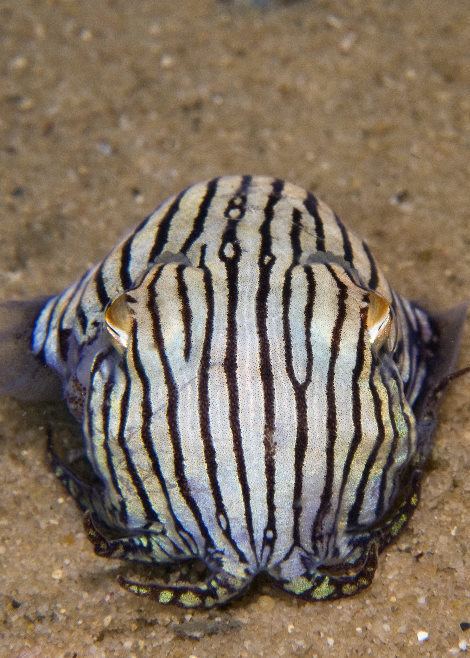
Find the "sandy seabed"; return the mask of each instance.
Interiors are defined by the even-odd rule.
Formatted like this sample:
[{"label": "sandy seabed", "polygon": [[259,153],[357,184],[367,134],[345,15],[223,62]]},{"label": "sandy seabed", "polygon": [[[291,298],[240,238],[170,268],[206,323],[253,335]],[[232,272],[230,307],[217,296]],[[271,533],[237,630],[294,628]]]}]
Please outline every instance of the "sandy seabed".
[{"label": "sandy seabed", "polygon": [[[468,206],[470,102],[465,64],[470,40],[469,7],[463,0],[361,0],[301,2],[268,10],[199,0],[190,2],[109,0],[3,0],[0,6],[0,278],[2,299],[32,297],[61,290],[106,252],[125,231],[164,198],[192,182],[225,173],[273,174],[315,191],[340,214],[348,226],[367,239],[390,280],[399,291],[436,309],[470,298],[470,222]],[[27,658],[117,656],[191,658],[271,656],[375,656],[449,656],[463,652],[470,637],[469,493],[470,441],[469,380],[460,379],[446,397],[420,505],[408,529],[382,555],[373,586],[356,598],[309,605],[278,594],[263,582],[230,608],[213,612],[185,612],[130,595],[119,588],[114,577],[129,568],[95,556],[83,532],[81,514],[50,471],[45,452],[47,426],[59,433],[67,422],[62,409],[0,400],[0,459],[2,476],[0,508],[1,614],[0,655]],[[463,341],[461,365],[470,364],[469,331]],[[429,635],[419,643],[418,631]]]}]

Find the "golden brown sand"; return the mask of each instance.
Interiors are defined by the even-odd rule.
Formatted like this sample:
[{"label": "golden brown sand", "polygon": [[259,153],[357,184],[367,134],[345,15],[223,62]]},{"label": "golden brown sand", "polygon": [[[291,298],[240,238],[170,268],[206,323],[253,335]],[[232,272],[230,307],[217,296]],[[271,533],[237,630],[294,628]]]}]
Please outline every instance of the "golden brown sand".
[{"label": "golden brown sand", "polygon": [[[238,4],[217,4],[211,1],[129,0],[3,0],[0,4],[0,277],[2,298],[26,298],[60,290],[109,249],[123,232],[166,196],[196,180],[226,173],[275,174],[315,191],[367,240],[396,289],[433,307],[447,307],[470,297],[470,236],[468,202],[470,102],[468,94],[469,8],[463,0],[324,0],[301,2],[264,12]],[[45,454],[46,429],[50,424],[56,434],[67,430],[61,409],[0,401],[1,510],[0,515],[1,606],[0,655],[27,658],[114,656],[204,658],[270,656],[451,656],[463,651],[470,636],[459,624],[470,621],[469,493],[470,443],[469,379],[456,381],[443,406],[431,468],[424,482],[421,504],[408,529],[383,553],[373,587],[354,599],[308,605],[275,593],[263,582],[228,610],[190,613],[158,605],[123,592],[115,582],[116,573],[132,573],[121,564],[96,557],[83,533],[80,513],[49,470]],[[469,332],[462,348],[461,365],[470,363]],[[418,631],[430,634],[419,643]]]}]

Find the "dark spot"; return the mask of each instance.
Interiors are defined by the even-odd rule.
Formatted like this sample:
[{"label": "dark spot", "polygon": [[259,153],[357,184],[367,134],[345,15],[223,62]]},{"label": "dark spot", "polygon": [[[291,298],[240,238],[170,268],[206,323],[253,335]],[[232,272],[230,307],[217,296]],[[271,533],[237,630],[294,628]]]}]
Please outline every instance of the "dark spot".
[{"label": "dark spot", "polygon": [[105,635],[105,631],[103,630],[101,630],[95,638],[95,641],[98,643],[102,642],[104,639]]},{"label": "dark spot", "polygon": [[11,96],[7,96],[6,100],[10,103],[16,105],[20,105],[23,100],[23,97],[20,95],[9,95]]},{"label": "dark spot", "polygon": [[379,228],[372,231],[371,234],[377,241],[382,240],[387,238],[387,235],[385,230]]},{"label": "dark spot", "polygon": [[42,136],[47,137],[53,132],[55,128],[55,124],[53,122],[49,121],[44,124],[42,128]]},{"label": "dark spot", "polygon": [[438,470],[444,469],[449,466],[448,462],[442,458],[438,457],[433,457],[432,454],[424,466],[424,470],[429,473]]},{"label": "dark spot", "polygon": [[402,189],[392,196],[391,201],[392,199],[392,203],[399,205],[404,203],[410,200],[410,194],[408,190],[404,189]]},{"label": "dark spot", "polygon": [[193,112],[197,112],[203,109],[203,100],[198,98],[193,101],[186,102],[181,104],[181,109],[185,114]]},{"label": "dark spot", "polygon": [[15,188],[14,188],[11,193],[11,196],[18,198],[23,197],[25,194],[25,190],[23,187],[19,186]]},{"label": "dark spot", "polygon": [[433,69],[441,79],[445,83],[450,84],[454,82],[459,79],[462,75],[462,70],[461,66],[457,63],[451,61],[443,60],[432,62],[432,67]]},{"label": "dark spot", "polygon": [[417,260],[423,263],[428,263],[432,261],[434,257],[434,252],[432,248],[427,248],[416,252],[415,251]]},{"label": "dark spot", "polygon": [[470,622],[468,622],[462,621],[461,623],[460,621],[460,626],[461,630],[465,632],[465,631],[470,630]]}]

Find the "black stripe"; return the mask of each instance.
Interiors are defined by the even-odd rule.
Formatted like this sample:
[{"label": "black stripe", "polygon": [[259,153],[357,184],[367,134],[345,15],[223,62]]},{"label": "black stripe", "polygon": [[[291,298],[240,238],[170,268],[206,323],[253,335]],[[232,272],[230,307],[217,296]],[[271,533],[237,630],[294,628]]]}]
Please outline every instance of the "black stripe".
[{"label": "black stripe", "polygon": [[48,317],[46,328],[44,334],[44,338],[42,343],[41,348],[35,356],[42,361],[42,363],[46,364],[46,347],[50,337],[52,324],[54,319],[54,315],[61,298],[59,294],[54,301]]},{"label": "black stripe", "polygon": [[[144,484],[131,457],[129,450],[128,441],[125,432],[129,410],[129,403],[131,395],[131,377],[128,367],[127,362],[123,361],[121,368],[125,378],[125,387],[121,399],[119,415],[119,426],[117,440],[126,461],[126,465],[133,484],[141,501],[148,521],[151,522],[159,520],[158,514],[154,509]],[[133,342],[132,355],[137,372],[136,354],[138,354],[137,339],[136,333],[134,333]],[[146,425],[148,425],[148,418],[144,418],[143,407],[142,414],[142,433],[144,433]]]},{"label": "black stripe", "polygon": [[62,314],[58,329],[58,334],[59,356],[61,361],[66,364],[67,357],[69,349],[69,340],[72,333],[72,330],[68,328],[63,328],[61,325],[63,320],[63,316]]},{"label": "black stripe", "polygon": [[[133,287],[134,282],[131,276],[130,268],[132,263],[132,249],[135,239],[155,216],[161,206],[159,206],[143,219],[135,228],[121,247],[121,266],[119,272],[119,277],[121,281],[122,290],[128,290]],[[168,210],[158,223],[158,228],[161,240],[162,234],[166,232],[165,243],[168,236],[168,230],[174,214],[178,209],[180,199],[186,190],[183,190],[175,199]],[[153,261],[154,256],[152,251],[156,248],[154,243],[149,261]]]},{"label": "black stripe", "polygon": [[[240,422],[239,395],[237,374],[238,364],[237,360],[238,340],[237,330],[238,286],[239,263],[241,256],[241,250],[237,237],[237,229],[238,221],[244,217],[246,210],[246,199],[251,180],[251,176],[244,176],[235,196],[230,200],[223,215],[228,219],[226,228],[223,234],[218,256],[224,262],[226,270],[227,294],[227,312],[226,347],[224,361],[224,370],[227,382],[229,405],[229,419],[232,435],[234,453],[237,466],[237,473],[240,484],[244,506],[245,521],[252,551],[257,561],[249,487],[243,448]],[[231,256],[226,255],[226,245],[231,245],[232,249]]]},{"label": "black stripe", "polygon": [[129,290],[132,286],[133,282],[130,275],[131,253],[132,246],[135,235],[137,231],[134,231],[125,241],[121,248],[120,271],[119,273],[121,285],[123,291]]},{"label": "black stripe", "polygon": [[393,394],[386,379],[383,377],[382,382],[387,392],[388,406],[388,414],[391,424],[393,433],[393,437],[388,455],[382,473],[378,498],[377,501],[375,513],[376,513],[376,518],[380,518],[384,512],[384,503],[388,474],[394,462],[396,450],[398,445],[399,436],[394,413]]},{"label": "black stripe", "polygon": [[202,233],[204,228],[204,224],[212,201],[217,191],[217,187],[219,179],[216,178],[207,183],[206,192],[202,200],[197,214],[195,218],[193,227],[189,235],[181,248],[181,253],[186,254],[187,252],[197,239]]},{"label": "black stripe", "polygon": [[[82,302],[86,291],[87,291],[91,281],[93,281],[93,277],[84,283],[85,284],[81,290],[77,300],[75,309],[74,314],[78,321],[83,334],[85,335],[87,330],[88,324],[88,318],[82,306]],[[90,268],[84,274],[81,280],[81,284],[87,278],[90,273]]]},{"label": "black stripe", "polygon": [[119,484],[112,459],[112,454],[109,443],[110,442],[109,429],[111,410],[111,396],[114,383],[114,370],[111,370],[109,377],[105,383],[101,408],[101,414],[103,425],[103,441],[106,457],[107,470],[110,474],[113,486],[119,497],[120,512],[119,516],[120,520],[124,527],[128,527],[128,515],[126,502]]},{"label": "black stripe", "polygon": [[[182,496],[191,511],[206,542],[206,549],[215,545],[205,524],[200,510],[193,496],[185,473],[184,460],[178,423],[178,413],[179,395],[170,364],[166,352],[162,330],[156,290],[157,283],[164,268],[160,268],[148,290],[148,310],[152,319],[153,338],[162,365],[165,384],[167,391],[167,410],[166,415],[172,447],[176,481]],[[147,384],[146,407],[146,414],[151,414],[150,388]],[[151,415],[144,419],[144,427],[149,427]],[[151,443],[150,435],[147,440]]]},{"label": "black stripe", "polygon": [[252,176],[244,175],[240,185],[234,196],[230,199],[224,212],[224,216],[229,222],[228,226],[233,227],[233,225],[244,217],[246,210],[247,193],[252,180]]},{"label": "black stripe", "polygon": [[57,330],[59,350],[59,355],[64,365],[66,362],[69,349],[69,339],[73,329],[68,328],[64,328],[63,324],[68,310],[73,302],[75,296],[87,273],[86,273],[74,284],[68,300],[64,305],[61,311],[57,325],[58,329]]},{"label": "black stripe", "polygon": [[354,266],[353,259],[353,251],[352,246],[348,232],[345,226],[341,220],[338,215],[334,214],[335,219],[338,226],[341,232],[343,243],[343,247],[344,259]]},{"label": "black stripe", "polygon": [[295,476],[293,496],[293,513],[294,517],[293,532],[293,543],[300,546],[300,520],[302,509],[301,505],[303,478],[303,466],[308,443],[308,427],[306,393],[312,377],[313,356],[311,342],[311,324],[315,291],[315,283],[312,268],[305,266],[304,271],[307,278],[307,303],[305,307],[304,320],[307,362],[304,382],[300,382],[296,379],[293,363],[292,343],[289,323],[290,305],[292,290],[292,271],[294,266],[298,264],[302,252],[300,239],[301,227],[301,212],[294,207],[292,214],[292,224],[290,235],[293,261],[286,273],[283,289],[283,324],[286,370],[294,390],[296,409],[296,417],[297,425],[295,446],[294,469]]},{"label": "black stripe", "polygon": [[[296,379],[293,363],[292,343],[289,320],[290,305],[292,290],[292,270],[295,265],[291,265],[285,275],[283,290],[283,328],[286,370],[294,390],[296,409],[296,416],[297,424],[295,445],[294,470],[295,476],[293,496],[293,513],[294,517],[293,532],[293,540],[295,545],[300,545],[300,520],[302,509],[301,505],[303,478],[303,468],[308,442],[308,426],[306,392],[312,380],[313,356],[311,341],[311,325],[315,295],[315,282],[312,270],[308,265],[303,268],[307,279],[307,302],[305,306],[304,319],[306,354],[306,370],[304,382],[300,382]],[[295,237],[295,232],[291,232],[291,238],[294,260],[298,259]]]},{"label": "black stripe", "polygon": [[[207,266],[202,264],[206,306],[206,320],[198,378],[198,393],[200,428],[203,444],[206,467],[209,479],[212,495],[215,503],[217,519],[220,526],[237,553],[240,561],[246,563],[247,559],[232,537],[229,518],[223,500],[218,480],[218,465],[211,432],[210,421],[209,373],[215,310],[214,293],[211,273]],[[220,521],[222,516],[225,520],[226,528]],[[204,254],[200,260],[204,261]]]},{"label": "black stripe", "polygon": [[[282,197],[284,183],[280,180],[275,180],[264,211],[264,220],[259,229],[261,237],[261,243],[258,261],[259,273],[259,283],[256,295],[256,311],[257,329],[259,344],[260,372],[263,387],[264,399],[264,438],[266,489],[268,517],[263,543],[263,550],[266,543],[270,544],[270,556],[276,539],[276,525],[274,495],[275,479],[275,446],[274,442],[275,422],[275,410],[274,401],[275,393],[270,354],[270,348],[267,328],[268,298],[270,291],[270,275],[276,258],[271,251],[272,243],[270,228],[274,213],[275,206]],[[272,531],[272,538],[269,542],[266,532]]]},{"label": "black stripe", "polygon": [[[191,551],[192,547],[184,535],[190,536],[192,541],[194,542],[190,534],[182,525],[178,518],[174,513],[166,481],[163,475],[151,432],[151,420],[153,414],[151,400],[151,389],[150,382],[144,368],[140,355],[138,342],[137,325],[133,327],[133,361],[136,372],[141,382],[143,393],[141,414],[142,418],[141,425],[141,433],[142,441],[151,462],[153,471],[156,476],[165,497],[174,524],[180,536]],[[153,317],[153,308],[148,309]],[[156,276],[163,272],[161,268]]]},{"label": "black stripe", "polygon": [[409,356],[409,348],[410,334],[408,320],[400,296],[396,294],[392,291],[394,305],[393,306],[395,313],[397,323],[399,323],[401,340],[400,340],[393,356],[399,367],[401,377],[405,387],[409,379],[410,371],[406,372],[404,370],[405,365],[404,361],[407,356]]},{"label": "black stripe", "polygon": [[366,242],[363,241],[362,244],[364,250],[368,258],[370,265],[370,270],[371,270],[369,282],[368,284],[370,289],[374,290],[377,288],[378,282],[378,273],[377,266],[368,246]]},{"label": "black stripe", "polygon": [[404,317],[406,326],[403,329],[403,333],[407,340],[406,345],[409,361],[409,370],[407,379],[404,382],[404,387],[405,395],[408,400],[411,399],[414,389],[416,381],[418,354],[417,345],[419,341],[419,336],[413,325],[412,318],[410,315],[407,304],[400,299],[400,303],[402,311],[402,317]]},{"label": "black stripe", "polygon": [[334,470],[335,446],[337,435],[337,414],[334,381],[336,363],[339,354],[342,328],[346,317],[346,302],[348,294],[347,286],[339,279],[331,266],[326,265],[338,288],[338,306],[336,319],[331,338],[330,357],[327,378],[327,436],[325,481],[319,505],[312,529],[312,546],[318,539],[322,540],[323,522],[330,509],[334,477]]},{"label": "black stripe", "polygon": [[[94,427],[95,412],[94,403],[95,399],[93,394],[94,388],[94,379],[102,364],[109,358],[113,351],[112,349],[107,349],[96,356],[93,362],[90,373],[90,390],[87,397],[84,427],[89,438],[89,446],[91,450],[86,456],[92,465],[93,470],[95,477],[99,479],[100,484],[103,488],[107,488],[107,478],[103,475],[100,461],[96,454],[96,447],[92,438],[95,434]],[[95,411],[101,413],[103,422],[104,432],[104,442],[108,468],[114,485],[121,498],[120,504],[119,515],[122,522],[127,518],[127,513],[125,503],[115,477],[115,473],[108,452],[106,441],[106,434],[107,430],[103,416],[104,410],[104,405]],[[107,400],[105,395],[104,400]]]},{"label": "black stripe", "polygon": [[85,335],[87,331],[88,325],[88,318],[81,304],[82,298],[83,297],[81,297],[77,306],[76,315],[81,328],[83,334]]},{"label": "black stripe", "polygon": [[299,263],[302,252],[300,237],[302,228],[301,219],[303,214],[297,208],[293,208],[292,213],[292,224],[290,234],[291,245],[293,257],[293,265],[297,265]]},{"label": "black stripe", "polygon": [[103,276],[103,269],[107,261],[107,256],[101,263],[98,267],[94,277],[95,290],[102,309],[104,309],[110,301],[110,298],[107,292]]},{"label": "black stripe", "polygon": [[400,371],[402,370],[402,366],[404,353],[404,342],[403,338],[399,338],[396,344],[393,354],[393,359]]},{"label": "black stripe", "polygon": [[377,426],[377,437],[373,448],[369,455],[363,470],[361,478],[355,494],[354,502],[350,509],[348,516],[348,525],[353,527],[357,526],[358,521],[364,500],[365,492],[371,471],[375,463],[380,448],[385,438],[385,429],[382,416],[382,402],[374,381],[374,378],[377,365],[377,357],[373,356],[373,363],[370,376],[369,385],[373,400],[375,417]]},{"label": "black stripe", "polygon": [[[153,509],[141,480],[129,455],[127,443],[124,433],[127,420],[130,392],[130,377],[126,365],[123,364],[122,369],[125,379],[125,387],[119,407],[119,425],[117,437],[117,442],[123,452],[129,474],[149,520],[158,520],[158,516]],[[127,511],[112,460],[112,452],[109,445],[110,440],[109,433],[109,419],[112,411],[110,401],[114,381],[110,378],[106,381],[104,389],[103,400],[100,410],[103,423],[104,445],[106,455],[107,469],[110,473],[113,484],[120,497],[121,519],[127,527]],[[94,410],[92,404],[94,399],[92,393],[88,396],[87,419],[88,436],[93,437]],[[107,350],[99,355],[94,362],[90,377],[92,388],[94,377],[104,361],[110,357],[112,350]],[[99,462],[95,454],[95,461]]]},{"label": "black stripe", "polygon": [[90,284],[94,279],[94,274],[91,279],[87,281],[80,292],[77,303],[76,307],[75,314],[77,318],[81,329],[84,336],[86,335],[88,327],[88,317],[82,305],[83,299],[87,290],[89,289]]},{"label": "black stripe", "polygon": [[[99,370],[102,364],[111,354],[112,350],[108,349],[98,354],[94,360],[90,372],[90,390],[87,397],[86,410],[86,429],[89,437],[93,437],[93,426],[94,410],[92,405],[93,397],[93,381],[97,371]],[[93,456],[96,463],[99,462],[94,451],[94,446],[92,441],[90,442],[93,452]]]},{"label": "black stripe", "polygon": [[[144,484],[131,457],[129,449],[129,441],[125,434],[131,394],[131,377],[128,368],[127,361],[123,360],[121,366],[121,370],[125,378],[125,387],[121,397],[119,417],[119,425],[117,437],[117,442],[121,449],[125,459],[127,469],[137,493],[143,506],[146,516],[148,522],[160,521],[158,515],[153,507]],[[134,364],[136,363],[136,354],[138,354],[136,331],[134,328],[133,333],[134,333],[132,343],[133,344],[132,353]],[[142,428],[146,423],[146,419],[142,418]]]},{"label": "black stripe", "polygon": [[318,251],[325,251],[325,237],[324,228],[322,220],[318,211],[318,202],[314,195],[308,192],[306,199],[304,201],[304,205],[308,212],[314,219],[315,224],[316,242],[316,247]]},{"label": "black stripe", "polygon": [[67,302],[63,302],[63,306],[59,315],[56,324],[57,327],[56,332],[58,347],[58,355],[65,366],[69,347],[69,340],[72,330],[63,326],[64,318],[69,306],[71,298],[75,292],[78,284],[73,287],[76,288]]},{"label": "black stripe", "polygon": [[187,362],[191,354],[192,336],[192,323],[193,317],[188,295],[188,290],[186,282],[184,278],[184,271],[187,266],[184,264],[179,264],[176,269],[177,290],[179,299],[181,304],[181,316],[183,321],[184,337],[184,357]]},{"label": "black stripe", "polygon": [[354,431],[343,468],[342,479],[338,497],[337,507],[335,515],[334,527],[337,531],[337,523],[343,499],[345,489],[349,476],[351,465],[362,438],[361,402],[360,389],[359,383],[364,366],[365,360],[365,341],[366,333],[368,308],[365,305],[361,310],[361,324],[359,332],[356,354],[356,361],[352,376],[352,416]]},{"label": "black stripe", "polygon": [[406,462],[410,458],[414,449],[412,439],[412,435],[414,428],[411,424],[410,419],[408,414],[404,411],[408,404],[404,391],[402,383],[401,374],[396,380],[397,384],[400,410],[402,411],[403,417],[407,426],[407,457]]},{"label": "black stripe", "polygon": [[149,255],[148,262],[151,263],[156,260],[163,250],[167,242],[171,223],[174,217],[178,211],[180,206],[180,203],[187,190],[185,189],[178,194],[172,202],[164,216],[160,220],[158,224],[158,229],[156,233],[155,240]]}]

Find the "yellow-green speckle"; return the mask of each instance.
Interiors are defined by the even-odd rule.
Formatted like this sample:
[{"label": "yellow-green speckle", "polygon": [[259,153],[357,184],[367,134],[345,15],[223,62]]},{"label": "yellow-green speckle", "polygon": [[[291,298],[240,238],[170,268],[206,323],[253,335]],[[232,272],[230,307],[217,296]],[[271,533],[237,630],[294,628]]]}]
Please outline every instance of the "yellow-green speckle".
[{"label": "yellow-green speckle", "polygon": [[289,582],[284,585],[284,589],[288,591],[298,595],[304,593],[307,589],[311,588],[312,584],[308,578],[301,576]]},{"label": "yellow-green speckle", "polygon": [[160,593],[159,598],[159,602],[163,604],[167,604],[170,603],[174,596],[173,592],[169,590],[164,590]]},{"label": "yellow-green speckle", "polygon": [[346,584],[342,586],[342,593],[346,595],[350,595],[354,594],[357,590],[358,588],[356,584]]},{"label": "yellow-green speckle", "polygon": [[201,605],[201,598],[197,595],[190,591],[188,591],[181,594],[179,598],[180,603],[185,607],[191,608]]},{"label": "yellow-green speckle", "polygon": [[411,497],[410,502],[412,506],[416,506],[418,503],[418,498],[417,494],[415,494]]},{"label": "yellow-green speckle", "polygon": [[314,589],[312,593],[312,597],[319,600],[324,599],[331,595],[335,591],[336,587],[330,584],[328,577],[325,577],[321,584]]},{"label": "yellow-green speckle", "polygon": [[392,536],[396,536],[407,521],[407,517],[406,514],[401,514],[397,521],[392,525],[390,532]]},{"label": "yellow-green speckle", "polygon": [[141,585],[134,584],[130,584],[126,586],[128,590],[138,595],[147,595],[149,591],[150,590],[146,587]]}]

